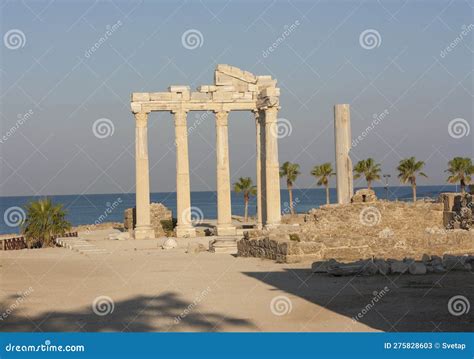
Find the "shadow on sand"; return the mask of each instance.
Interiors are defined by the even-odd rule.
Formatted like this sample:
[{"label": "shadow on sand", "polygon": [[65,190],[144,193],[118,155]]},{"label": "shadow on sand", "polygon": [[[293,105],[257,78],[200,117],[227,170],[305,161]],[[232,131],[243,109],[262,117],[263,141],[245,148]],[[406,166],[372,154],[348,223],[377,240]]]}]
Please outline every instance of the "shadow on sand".
[{"label": "shadow on sand", "polygon": [[[181,300],[176,293],[170,292],[157,296],[140,296],[114,303],[114,310],[107,315],[101,316],[95,314],[91,306],[76,310],[66,311],[49,311],[33,317],[20,314],[21,305],[0,323],[0,331],[27,331],[31,332],[44,331],[56,332],[61,331],[73,332],[78,331],[109,331],[113,332],[164,331],[219,331],[225,328],[236,331],[242,331],[255,330],[253,323],[247,320],[234,318],[221,314],[206,312],[199,310],[198,303]],[[3,313],[17,297],[8,299],[9,304],[1,303]],[[111,307],[98,306],[100,313],[109,312]]]},{"label": "shadow on sand", "polygon": [[[404,275],[400,276],[342,277],[335,277],[324,274],[313,274],[310,270],[302,269],[287,269],[282,272],[249,272],[243,273],[257,279],[287,293],[292,294],[342,315],[352,318],[356,318],[360,314],[357,321],[375,329],[389,332],[402,331],[424,331],[428,332],[437,331],[460,331],[471,332],[474,327],[474,274],[467,272],[451,272],[447,274],[434,274],[418,276]],[[470,301],[471,309],[466,315],[454,316],[448,310],[448,303],[451,297],[460,295],[464,296]],[[351,327],[341,328],[337,331],[352,331]],[[318,321],[317,315],[313,320]]]}]

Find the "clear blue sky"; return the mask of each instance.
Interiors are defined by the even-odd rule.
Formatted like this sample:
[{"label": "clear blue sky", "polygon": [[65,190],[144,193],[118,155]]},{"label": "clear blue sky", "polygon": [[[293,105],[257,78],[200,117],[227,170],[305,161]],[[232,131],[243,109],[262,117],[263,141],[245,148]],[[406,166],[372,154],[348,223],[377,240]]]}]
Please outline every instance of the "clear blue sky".
[{"label": "clear blue sky", "polygon": [[[0,195],[62,194],[134,192],[134,120],[129,108],[130,92],[165,91],[170,84],[199,85],[212,83],[216,63],[227,63],[260,75],[270,74],[277,78],[282,95],[280,117],[292,122],[292,133],[280,141],[280,161],[299,162],[303,173],[295,184],[301,188],[314,186],[314,179],[308,174],[313,166],[327,161],[334,162],[333,104],[351,103],[353,138],[357,137],[373,120],[373,115],[388,111],[388,115],[353,149],[353,161],[371,156],[382,163],[383,173],[392,173],[392,184],[397,183],[395,168],[401,158],[413,155],[426,162],[427,180],[420,179],[419,184],[441,184],[445,182],[447,161],[457,155],[473,157],[473,30],[473,3],[469,1],[227,1],[47,1],[1,1],[1,137]],[[174,127],[170,113],[155,113],[150,116],[149,141],[152,191],[175,191]],[[192,190],[215,190],[214,119],[209,116],[189,138]],[[254,121],[251,113],[231,113],[229,131],[232,180],[242,176],[255,177],[255,148]],[[101,117],[113,122],[114,134],[102,139],[95,137],[91,127]],[[201,46],[191,50],[182,45],[182,34],[191,29],[198,30],[202,36]],[[450,136],[449,121],[462,118],[470,131],[468,136]],[[367,29],[377,31],[376,47],[368,49],[361,46],[360,35]],[[263,54],[291,24],[299,24],[267,57]],[[89,57],[85,53],[115,24],[121,24]],[[21,30],[20,45],[6,36],[11,29]],[[468,29],[449,53],[441,54],[463,32],[463,25]],[[18,126],[19,115],[29,112],[29,118]],[[189,113],[188,123],[195,122],[196,113]]]}]

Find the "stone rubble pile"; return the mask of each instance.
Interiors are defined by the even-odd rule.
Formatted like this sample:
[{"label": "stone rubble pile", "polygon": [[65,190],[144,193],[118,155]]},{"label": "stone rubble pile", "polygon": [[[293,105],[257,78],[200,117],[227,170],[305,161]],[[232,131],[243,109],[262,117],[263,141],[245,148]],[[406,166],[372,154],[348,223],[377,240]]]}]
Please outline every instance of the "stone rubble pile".
[{"label": "stone rubble pile", "polygon": [[442,258],[438,256],[429,256],[425,254],[422,259],[418,261],[411,258],[406,258],[402,260],[388,259],[379,259],[361,260],[349,263],[342,263],[333,259],[326,261],[320,261],[312,263],[312,273],[326,273],[335,276],[350,276],[357,275],[361,276],[397,274],[402,274],[421,275],[429,273],[444,273],[448,271],[473,271],[474,267],[474,256],[470,255],[459,256],[449,255],[444,255]]}]

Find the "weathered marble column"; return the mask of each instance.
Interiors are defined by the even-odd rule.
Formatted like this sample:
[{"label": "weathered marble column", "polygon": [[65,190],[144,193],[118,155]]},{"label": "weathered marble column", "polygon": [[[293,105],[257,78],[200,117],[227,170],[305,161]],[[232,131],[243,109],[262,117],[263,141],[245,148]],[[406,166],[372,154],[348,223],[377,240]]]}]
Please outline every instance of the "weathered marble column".
[{"label": "weathered marble column", "polygon": [[350,106],[347,104],[337,104],[334,108],[334,122],[335,144],[336,172],[337,192],[338,204],[345,204],[350,203],[353,195],[353,173],[352,162],[349,154],[351,147],[351,136],[350,113]]},{"label": "weathered marble column", "polygon": [[150,197],[149,174],[148,143],[147,145],[147,126],[148,114],[144,112],[135,113],[136,125],[135,153],[136,169],[136,225],[134,231],[134,238],[137,239],[154,238],[155,236],[154,231],[150,223]]},{"label": "weathered marble column", "polygon": [[265,178],[266,186],[265,191],[266,207],[266,226],[271,227],[280,224],[281,220],[280,186],[278,151],[278,126],[277,122],[278,106],[273,106],[265,109],[264,121],[265,125]]},{"label": "weathered marble column", "polygon": [[175,110],[171,112],[174,114],[175,124],[176,165],[177,201],[177,214],[176,212],[177,222],[176,233],[177,237],[195,237],[196,233],[195,229],[192,225],[191,217],[192,207],[191,209],[190,190],[189,161],[188,152],[187,119],[187,110]]},{"label": "weathered marble column", "polygon": [[217,193],[217,210],[218,214],[217,225],[217,235],[221,236],[232,235],[236,235],[236,228],[232,225],[231,210],[230,170],[229,161],[228,138],[228,111],[218,111],[216,114],[216,141]]},{"label": "weathered marble column", "polygon": [[261,161],[262,157],[261,152],[261,121],[258,110],[254,111],[255,116],[256,130],[256,171],[257,201],[257,216],[256,226],[259,230],[263,227],[262,208],[262,170]]}]

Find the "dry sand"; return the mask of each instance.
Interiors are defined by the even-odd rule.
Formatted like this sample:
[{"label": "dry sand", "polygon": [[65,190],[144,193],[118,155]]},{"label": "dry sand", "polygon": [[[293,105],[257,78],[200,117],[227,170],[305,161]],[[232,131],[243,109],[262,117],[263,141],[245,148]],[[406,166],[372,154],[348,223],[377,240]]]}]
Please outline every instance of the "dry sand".
[{"label": "dry sand", "polygon": [[[163,240],[121,241],[103,239],[110,230],[92,232],[87,238],[99,248],[106,249],[109,253],[85,255],[65,248],[54,248],[0,252],[1,289],[0,294],[1,312],[0,331],[439,331],[470,331],[473,327],[472,308],[469,314],[458,317],[449,314],[447,304],[453,295],[465,295],[474,305],[474,276],[470,273],[449,273],[445,275],[350,277],[339,278],[310,273],[310,263],[292,264],[279,264],[272,261],[253,258],[238,258],[228,254],[216,254],[205,252],[194,254],[184,253],[190,239],[179,240],[179,247],[165,251],[158,246]],[[93,312],[93,301],[100,296],[110,297],[114,304],[113,312],[101,317]],[[375,291],[379,292],[387,286],[389,290],[356,322],[351,319],[373,301]],[[207,244],[210,237],[192,240]]]}]

